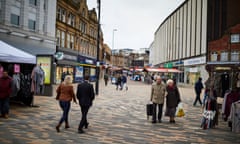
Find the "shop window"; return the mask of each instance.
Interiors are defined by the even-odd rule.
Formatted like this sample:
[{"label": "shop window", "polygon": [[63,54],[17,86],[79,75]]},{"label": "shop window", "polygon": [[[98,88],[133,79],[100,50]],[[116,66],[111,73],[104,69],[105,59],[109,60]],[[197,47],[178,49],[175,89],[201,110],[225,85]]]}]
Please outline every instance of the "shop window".
[{"label": "shop window", "polygon": [[221,55],[220,60],[223,61],[228,61],[228,52],[221,52]]},{"label": "shop window", "polygon": [[235,51],[231,53],[231,61],[239,61],[239,52]]}]

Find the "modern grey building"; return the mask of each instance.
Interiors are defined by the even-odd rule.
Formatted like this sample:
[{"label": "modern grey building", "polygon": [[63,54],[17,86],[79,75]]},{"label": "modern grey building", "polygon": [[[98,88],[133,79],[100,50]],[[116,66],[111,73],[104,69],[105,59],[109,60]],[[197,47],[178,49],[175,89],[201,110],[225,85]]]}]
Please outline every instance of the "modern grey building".
[{"label": "modern grey building", "polygon": [[[53,57],[56,51],[55,28],[56,20],[56,0],[0,0],[0,40],[15,48],[29,53],[33,55],[37,56],[36,63],[40,64],[45,73],[45,80],[44,82],[45,86],[45,90],[44,95],[52,95],[51,85],[54,80],[54,71],[55,71],[53,63],[54,57]],[[33,65],[24,66],[20,63],[16,61],[15,63],[21,65],[21,70],[27,71],[28,75],[32,72]],[[1,45],[0,48],[1,51]]]},{"label": "modern grey building", "polygon": [[205,69],[206,60],[207,44],[207,0],[185,0],[181,5],[164,20],[156,31],[153,44],[151,47],[151,60],[155,66],[166,67],[174,67],[179,69],[184,72],[178,76],[178,81],[193,84],[197,80],[199,76],[203,77],[204,82],[208,77],[207,71]]},{"label": "modern grey building", "polygon": [[55,38],[56,8],[56,0],[0,0],[0,39],[5,42],[17,48],[32,54],[35,55],[53,55],[56,50]]}]

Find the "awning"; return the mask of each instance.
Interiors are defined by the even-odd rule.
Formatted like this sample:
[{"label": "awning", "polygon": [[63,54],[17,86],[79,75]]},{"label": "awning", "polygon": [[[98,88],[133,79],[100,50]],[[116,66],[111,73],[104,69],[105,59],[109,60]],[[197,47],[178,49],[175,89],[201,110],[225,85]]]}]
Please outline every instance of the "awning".
[{"label": "awning", "polygon": [[144,68],[144,71],[150,72],[154,72],[167,73],[179,73],[183,72],[179,70],[174,68]]},{"label": "awning", "polygon": [[14,47],[0,40],[0,61],[4,62],[15,63],[21,63],[36,64],[36,56],[34,56],[25,52]]}]

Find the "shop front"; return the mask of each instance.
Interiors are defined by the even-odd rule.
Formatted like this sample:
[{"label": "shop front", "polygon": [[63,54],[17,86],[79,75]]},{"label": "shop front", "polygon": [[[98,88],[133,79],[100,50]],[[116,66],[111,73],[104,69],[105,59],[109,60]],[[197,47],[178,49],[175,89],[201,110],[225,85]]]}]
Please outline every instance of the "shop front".
[{"label": "shop front", "polygon": [[[181,71],[184,71],[184,67],[183,62],[184,61],[181,60],[173,62],[173,67],[176,68]],[[184,83],[184,72],[179,73],[181,72],[177,73],[177,82]]]},{"label": "shop front", "polygon": [[[71,76],[74,83],[79,82],[78,80],[77,82],[75,78],[76,74],[75,76],[76,71],[76,67],[78,67],[77,59],[77,54],[67,51],[63,51],[59,50],[57,53],[57,54],[59,58],[59,60],[57,60],[56,66],[55,83],[57,84],[61,83],[64,79],[66,75],[70,75]],[[59,56],[60,55],[62,56]]]},{"label": "shop front", "polygon": [[90,80],[91,81],[95,81],[96,79],[96,59],[90,57],[79,55],[78,57],[78,61],[79,65],[78,65],[76,73],[78,75],[75,78],[75,80],[80,81],[82,81],[84,77],[85,76],[89,76]]},{"label": "shop front", "polygon": [[184,81],[185,83],[194,85],[200,76],[201,78],[202,76],[203,82],[207,80],[208,78],[208,74],[206,70],[205,69],[206,60],[206,56],[201,56],[203,57],[198,57],[185,60],[184,61]]}]

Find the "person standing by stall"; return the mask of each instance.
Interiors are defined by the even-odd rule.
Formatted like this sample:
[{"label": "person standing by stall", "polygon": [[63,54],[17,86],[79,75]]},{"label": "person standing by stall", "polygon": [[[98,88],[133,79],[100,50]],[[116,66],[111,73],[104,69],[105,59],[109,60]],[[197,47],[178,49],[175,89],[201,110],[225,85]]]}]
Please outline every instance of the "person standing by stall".
[{"label": "person standing by stall", "polygon": [[0,107],[1,117],[6,118],[10,117],[9,116],[9,101],[12,89],[12,79],[9,75],[8,77],[8,72],[5,70],[3,70],[3,74],[1,78],[0,79]]}]

